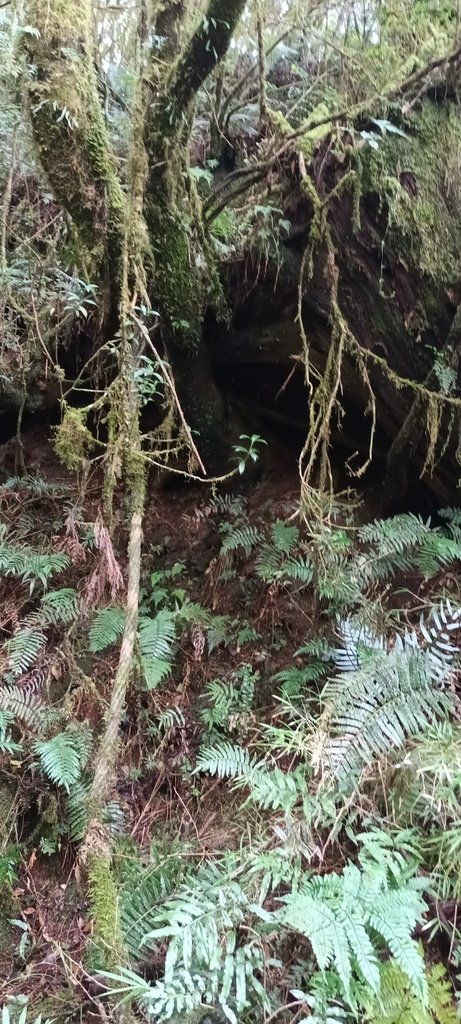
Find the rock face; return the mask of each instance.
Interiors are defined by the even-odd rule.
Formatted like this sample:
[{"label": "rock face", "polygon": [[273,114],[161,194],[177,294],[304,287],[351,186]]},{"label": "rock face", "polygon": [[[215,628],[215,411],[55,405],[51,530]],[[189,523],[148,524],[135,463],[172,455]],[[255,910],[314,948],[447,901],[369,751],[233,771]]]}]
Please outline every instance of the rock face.
[{"label": "rock face", "polygon": [[[313,367],[323,372],[338,311],[332,310],[332,277],[336,275],[339,312],[347,338],[342,358],[340,399],[345,415],[331,437],[350,452],[368,450],[370,386],[376,403],[375,455],[385,463],[390,450],[387,484],[397,499],[420,477],[441,501],[452,500],[458,490],[461,401],[457,403],[460,344],[455,317],[461,297],[461,215],[461,110],[454,101],[425,98],[400,125],[401,134],[386,132],[376,150],[363,143],[332,153],[330,145],[320,145],[307,171],[321,201],[328,203],[329,241],[321,237],[313,252],[312,273],[303,272],[301,309]],[[301,432],[307,423],[308,396],[304,383],[301,334],[297,317],[302,256],[315,225],[315,208],[301,177],[292,182],[284,214],[293,227],[263,276],[257,258],[242,260],[227,271],[227,290],[234,312],[232,328],[226,335],[211,327],[209,337],[217,377],[221,385],[266,417]],[[394,481],[392,452],[403,471]],[[340,181],[348,173],[348,184],[341,188]]]}]

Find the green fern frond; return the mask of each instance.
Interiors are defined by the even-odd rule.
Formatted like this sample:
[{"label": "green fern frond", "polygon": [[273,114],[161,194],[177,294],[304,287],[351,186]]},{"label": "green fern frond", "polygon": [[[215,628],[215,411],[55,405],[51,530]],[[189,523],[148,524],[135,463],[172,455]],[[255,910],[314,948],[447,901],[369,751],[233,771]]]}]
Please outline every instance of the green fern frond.
[{"label": "green fern frond", "polygon": [[14,718],[35,731],[40,730],[40,713],[43,709],[43,704],[40,698],[35,694],[24,691],[18,687],[12,686],[8,687],[0,687],[0,709],[10,714]]},{"label": "green fern frond", "polygon": [[50,624],[54,625],[61,624],[68,624],[74,621],[77,617],[79,608],[77,592],[72,588],[63,588],[59,590],[48,591],[42,598],[40,609],[37,615],[42,625]]},{"label": "green fern frond", "polygon": [[431,617],[426,621],[421,616],[420,625],[421,640],[415,630],[407,630],[401,642],[397,637],[396,644],[402,648],[420,648],[425,652],[430,664],[433,677],[443,682],[454,660],[461,650],[460,643],[453,643],[453,637],[459,634],[461,627],[461,608],[454,608],[448,600],[440,603],[438,607],[433,609]]},{"label": "green fern frond", "polygon": [[220,778],[237,778],[248,774],[256,762],[245,749],[228,741],[221,741],[210,745],[202,745],[198,753],[195,772],[207,772]]},{"label": "green fern frond", "polygon": [[365,1024],[459,1024],[459,1018],[453,1004],[453,992],[442,964],[433,965],[426,973],[428,992],[428,1005],[424,1006],[409,984],[408,979],[395,960],[390,959],[380,966],[380,987],[378,996],[370,995],[365,1004]]},{"label": "green fern frond", "polygon": [[41,767],[44,773],[53,783],[69,792],[71,787],[78,781],[87,756],[87,747],[77,731],[65,731],[58,734],[49,740],[35,743],[34,748],[39,757]]},{"label": "green fern frond", "polygon": [[89,785],[77,778],[69,789],[66,799],[65,808],[65,823],[70,841],[73,842],[78,842],[82,840],[86,833],[88,825],[88,807]]},{"label": "green fern frond", "polygon": [[154,618],[141,617],[139,622],[138,639],[140,665],[146,685],[149,690],[155,689],[159,684],[171,672],[176,635],[176,622],[174,614],[162,609]]},{"label": "green fern frond", "polygon": [[26,672],[36,660],[39,652],[44,646],[46,642],[46,636],[42,631],[36,628],[31,627],[29,628],[21,628],[7,641],[6,650],[8,661],[7,671],[13,676],[19,676]]},{"label": "green fern frond", "polygon": [[348,776],[352,779],[366,764],[403,744],[407,738],[420,732],[434,721],[448,715],[453,708],[453,698],[436,684],[431,675],[431,664],[422,652],[405,652],[394,650],[387,655],[377,651],[369,667],[350,672],[346,680],[340,677],[326,684],[322,696],[326,704],[319,734],[326,728],[328,734],[322,750],[321,759],[327,770],[343,779]]},{"label": "green fern frond", "polygon": [[9,545],[5,541],[5,531],[0,539],[0,572],[7,576],[16,576],[21,578],[23,582],[29,582],[31,592],[36,583],[40,582],[44,588],[53,574],[61,572],[67,566],[69,561],[68,556],[62,553],[41,553],[30,547]]},{"label": "green fern frond", "polygon": [[125,621],[125,610],[119,607],[110,606],[106,608],[97,610],[92,621],[89,633],[89,643],[88,648],[91,653],[97,653],[105,649],[115,643],[121,636],[123,632]]},{"label": "green fern frond", "polygon": [[291,771],[285,771],[277,767],[269,769],[260,764],[241,774],[240,784],[248,786],[250,793],[250,799],[262,809],[281,810],[285,813],[289,813],[297,804],[306,805],[309,799],[309,790],[304,767],[299,766]]},{"label": "green fern frond", "polygon": [[414,565],[421,574],[424,579],[428,580],[443,568],[461,559],[461,537],[459,541],[445,536],[440,532],[434,528],[423,542],[419,550],[416,551],[414,557]]},{"label": "green fern frond", "polygon": [[379,958],[380,946],[376,939],[376,933],[382,938],[407,978],[412,991],[423,1003],[428,1002],[424,966],[417,943],[412,939],[412,932],[417,922],[422,920],[425,906],[415,885],[408,883],[399,884],[373,871],[361,871],[354,865],[349,863],[340,875],[333,873],[321,876],[307,877],[298,890],[282,898],[285,907],[274,916],[285,924],[308,938],[321,971],[334,967],[341,981],[344,995],[349,1001],[354,972],[376,995],[380,990]]},{"label": "green fern frond", "polygon": [[248,524],[238,524],[234,526],[228,523],[223,523],[220,531],[224,537],[219,556],[224,557],[236,551],[241,548],[246,556],[249,556],[260,539],[260,533],[257,528]]},{"label": "green fern frond", "polygon": [[156,944],[145,937],[154,928],[154,917],[159,906],[166,900],[172,896],[184,875],[184,860],[180,857],[164,857],[145,867],[141,867],[139,861],[135,876],[121,889],[120,922],[124,945],[132,961],[136,963],[142,959],[147,949],[156,948]]}]

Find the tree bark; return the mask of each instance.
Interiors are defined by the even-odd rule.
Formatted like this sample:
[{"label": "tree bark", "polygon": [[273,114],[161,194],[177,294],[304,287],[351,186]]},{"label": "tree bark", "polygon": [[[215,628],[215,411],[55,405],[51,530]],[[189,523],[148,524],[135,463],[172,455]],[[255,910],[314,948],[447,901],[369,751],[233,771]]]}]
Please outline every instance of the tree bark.
[{"label": "tree bark", "polygon": [[121,277],[121,258],[124,230],[125,199],[111,150],[99,98],[92,40],[92,10],[90,0],[69,3],[62,0],[28,0],[25,19],[39,32],[39,36],[27,33],[23,37],[26,55],[35,72],[26,82],[33,135],[39,157],[54,194],[71,216],[74,227],[74,262],[90,281],[102,285],[103,299],[103,319],[109,331],[116,323]]},{"label": "tree bark", "polygon": [[[161,314],[162,336],[172,368],[180,401],[188,423],[197,436],[197,445],[207,469],[223,468],[229,454],[230,435],[225,406],[213,379],[207,350],[203,338],[203,321],[207,306],[214,306],[223,314],[225,306],[218,275],[218,267],[204,231],[201,203],[194,182],[189,175],[188,144],[196,92],[227,51],[231,37],[244,6],[244,0],[225,3],[221,0],[210,0],[206,14],[177,61],[172,63],[169,72],[159,88],[153,67],[147,99],[144,127],[144,141],[149,167],[145,194],[144,213],[155,257],[154,301]],[[182,6],[175,2],[171,8],[171,30],[177,38]],[[174,47],[167,41],[162,55],[172,54]]]}]

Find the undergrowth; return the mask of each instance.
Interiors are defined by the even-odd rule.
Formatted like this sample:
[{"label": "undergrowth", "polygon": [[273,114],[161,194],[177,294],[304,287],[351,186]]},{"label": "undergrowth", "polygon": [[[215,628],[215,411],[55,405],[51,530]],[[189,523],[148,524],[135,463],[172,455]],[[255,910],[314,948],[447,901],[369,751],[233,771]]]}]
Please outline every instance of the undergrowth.
[{"label": "undergrowth", "polygon": [[[83,971],[97,974],[109,1007],[122,1000],[146,1020],[258,1022],[272,1017],[329,1024],[337,1020],[455,1024],[457,974],[461,966],[460,932],[458,928],[461,758],[458,675],[461,599],[453,583],[461,553],[461,518],[457,510],[445,510],[436,525],[410,514],[359,526],[345,509],[338,508],[337,520],[306,525],[280,515],[271,522],[266,508],[253,512],[242,497],[216,497],[194,512],[192,531],[206,531],[211,555],[205,573],[194,570],[184,549],[178,559],[169,537],[147,547],[132,685],[117,776],[103,818],[114,850],[111,901],[116,900],[120,935],[105,933],[106,963],[87,937]],[[1,784],[14,792],[0,847],[0,889],[12,901],[18,877],[33,863],[69,863],[86,832],[94,748],[104,721],[105,697],[123,630],[123,569],[106,535],[75,506],[61,506],[33,545],[25,542],[24,518],[55,501],[49,493],[36,493],[19,507],[5,492],[0,561],[2,595],[0,715]],[[4,1020],[35,1021],[41,1005],[5,1003]],[[218,819],[221,840],[206,839],[208,807]],[[92,892],[93,934],[102,934],[97,917],[105,895]],[[161,786],[171,786],[172,800],[162,805]],[[19,802],[27,810],[18,826],[13,813]]]}]

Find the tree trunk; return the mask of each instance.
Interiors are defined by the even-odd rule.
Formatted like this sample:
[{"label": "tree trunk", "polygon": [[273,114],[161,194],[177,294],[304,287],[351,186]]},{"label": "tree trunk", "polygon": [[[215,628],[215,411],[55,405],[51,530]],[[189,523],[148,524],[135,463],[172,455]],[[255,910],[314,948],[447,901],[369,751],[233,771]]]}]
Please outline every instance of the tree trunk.
[{"label": "tree trunk", "polygon": [[102,319],[109,334],[116,324],[121,276],[121,258],[124,228],[125,197],[117,173],[106,130],[97,87],[92,38],[92,9],[90,0],[80,0],[76,3],[59,0],[27,0],[25,19],[40,32],[38,36],[27,33],[23,37],[27,58],[36,71],[27,81],[29,107],[34,139],[38,154],[55,196],[71,216],[74,232],[70,254],[80,271],[93,283],[101,284],[103,296]]},{"label": "tree trunk", "polygon": [[[162,336],[172,368],[178,394],[187,422],[195,434],[197,446],[207,470],[223,469],[229,457],[231,435],[224,403],[213,379],[208,351],[203,339],[203,324],[206,307],[213,307],[224,318],[225,305],[218,274],[217,263],[204,231],[200,198],[189,172],[188,143],[196,93],[207,76],[225,53],[244,5],[244,0],[233,0],[224,6],[221,0],[211,0],[206,14],[177,63],[172,63],[166,79],[157,87],[153,73],[148,93],[144,126],[144,141],[149,167],[145,193],[144,212],[155,260],[154,294],[156,307],[161,313]],[[162,56],[172,60],[184,11],[182,5],[176,2],[162,14],[162,30],[170,32]]]}]

